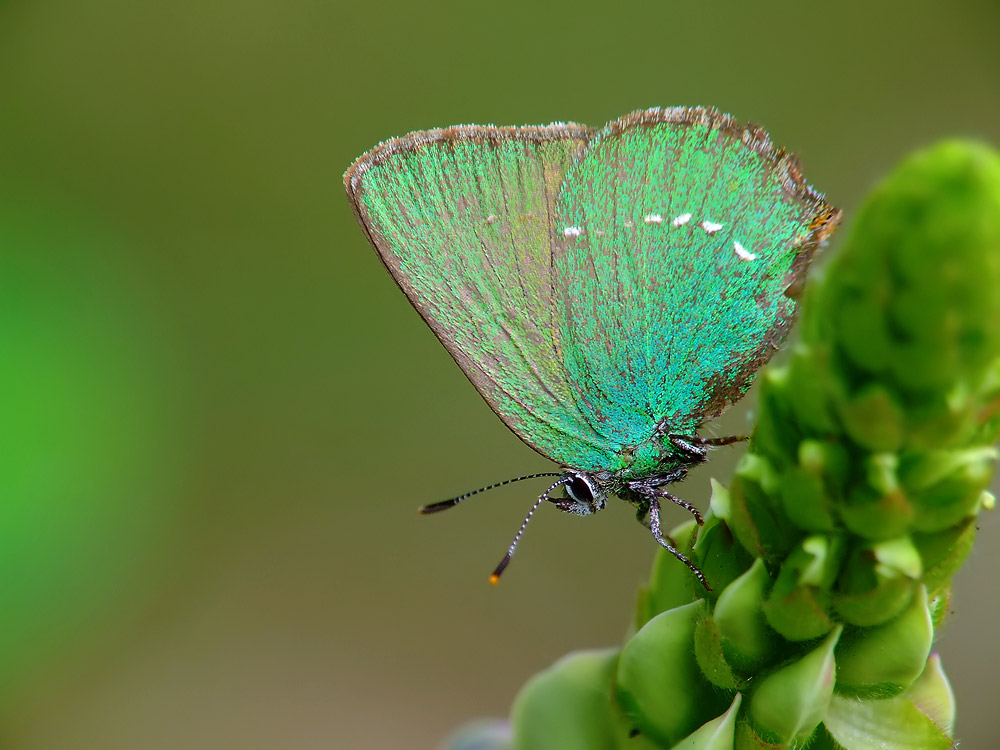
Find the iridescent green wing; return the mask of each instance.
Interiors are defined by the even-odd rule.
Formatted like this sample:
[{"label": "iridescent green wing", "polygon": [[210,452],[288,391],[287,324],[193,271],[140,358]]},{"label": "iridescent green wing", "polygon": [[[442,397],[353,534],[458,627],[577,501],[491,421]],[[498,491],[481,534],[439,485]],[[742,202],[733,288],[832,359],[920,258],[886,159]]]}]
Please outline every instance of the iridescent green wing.
[{"label": "iridescent green wing", "polygon": [[607,452],[580,413],[566,378],[554,314],[552,267],[554,206],[566,171],[583,150],[591,134],[587,127],[556,123],[546,127],[504,128],[469,126],[415,133],[385,143],[360,158],[345,175],[345,185],[358,217],[379,256],[407,296],[492,408],[516,434],[539,452],[562,464],[599,466],[607,461]]},{"label": "iridescent green wing", "polygon": [[680,108],[637,112],[613,122],[593,138],[585,154],[568,173],[558,206],[558,239],[555,262],[565,367],[586,419],[608,445],[624,447],[646,442],[661,422],[674,432],[689,433],[744,394],[756,370],[767,361],[789,328],[796,306],[789,293],[800,285],[815,246],[834,228],[838,214],[804,183],[794,158],[772,146],[763,130],[742,127],[714,110]]}]

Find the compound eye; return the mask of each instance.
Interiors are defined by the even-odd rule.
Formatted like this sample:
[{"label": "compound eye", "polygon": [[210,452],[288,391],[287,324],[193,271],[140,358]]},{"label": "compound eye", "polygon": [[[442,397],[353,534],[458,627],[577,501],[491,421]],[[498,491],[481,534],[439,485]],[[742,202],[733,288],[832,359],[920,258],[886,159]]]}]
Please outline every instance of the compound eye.
[{"label": "compound eye", "polygon": [[575,500],[579,502],[590,504],[594,501],[594,495],[588,482],[580,475],[574,475],[571,481],[567,486],[567,493]]}]

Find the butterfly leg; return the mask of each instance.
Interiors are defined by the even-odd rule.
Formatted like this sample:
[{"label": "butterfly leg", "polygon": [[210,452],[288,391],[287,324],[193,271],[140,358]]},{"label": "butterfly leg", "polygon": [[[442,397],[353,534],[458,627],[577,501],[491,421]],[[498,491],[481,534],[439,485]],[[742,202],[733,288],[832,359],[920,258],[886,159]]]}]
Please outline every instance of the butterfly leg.
[{"label": "butterfly leg", "polygon": [[714,438],[705,438],[695,435],[668,434],[667,436],[673,445],[677,447],[683,453],[695,461],[704,461],[707,453],[708,448],[730,445],[734,443],[748,441],[750,436],[742,435],[737,435]]},{"label": "butterfly leg", "polygon": [[667,437],[672,445],[681,453],[688,463],[694,464],[704,462],[707,458],[707,452],[708,448],[704,445],[701,438],[697,436],[687,436],[675,434],[669,434]]},{"label": "butterfly leg", "polygon": [[[649,507],[648,502],[639,506],[636,512],[636,517],[638,522],[647,529],[651,529],[651,525],[649,515]],[[672,537],[661,530],[661,534],[672,546],[676,547],[678,545]]]},{"label": "butterfly leg", "polygon": [[715,447],[730,445],[734,443],[749,441],[750,436],[746,435],[733,435],[731,436],[727,436],[715,438],[709,438],[701,439],[701,443],[706,446]]},{"label": "butterfly leg", "polygon": [[656,493],[658,497],[667,499],[691,513],[699,526],[704,525],[704,520],[699,511],[695,506],[675,496],[663,488],[656,488]]},{"label": "butterfly leg", "polygon": [[649,513],[650,529],[657,542],[692,571],[707,591],[712,590],[701,570],[697,567],[671,543],[672,541],[662,532],[660,522],[660,505],[657,497],[650,498]]}]

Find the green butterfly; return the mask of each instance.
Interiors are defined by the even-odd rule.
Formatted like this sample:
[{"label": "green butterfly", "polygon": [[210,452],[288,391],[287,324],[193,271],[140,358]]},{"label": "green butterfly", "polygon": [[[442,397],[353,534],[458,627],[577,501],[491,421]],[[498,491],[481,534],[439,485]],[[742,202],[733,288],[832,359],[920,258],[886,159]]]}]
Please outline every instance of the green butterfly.
[{"label": "green butterfly", "polygon": [[[660,502],[665,499],[697,512],[666,489],[706,458],[708,448],[741,438],[705,439],[695,436],[700,425],[740,398],[789,330],[813,251],[834,231],[841,214],[805,183],[795,158],[773,145],[764,131],[708,108],[669,108],[633,112],[597,130],[567,122],[535,127],[462,126],[417,132],[381,144],[358,159],[343,178],[360,225],[390,273],[493,410],[527,444],[562,467],[562,471],[516,478],[559,477],[536,501],[491,579],[497,582],[533,513],[546,500],[568,513],[587,515],[602,509],[611,494],[632,503],[658,542],[689,566],[707,588],[705,578],[660,529]],[[421,509],[430,513],[455,505],[471,493]]]}]

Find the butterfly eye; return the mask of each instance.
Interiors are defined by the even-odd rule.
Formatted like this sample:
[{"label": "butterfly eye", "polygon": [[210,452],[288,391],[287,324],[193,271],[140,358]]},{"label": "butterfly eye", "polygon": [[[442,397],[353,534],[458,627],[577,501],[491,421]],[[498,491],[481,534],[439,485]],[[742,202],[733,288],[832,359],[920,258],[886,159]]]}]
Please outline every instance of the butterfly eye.
[{"label": "butterfly eye", "polygon": [[570,482],[566,487],[567,494],[573,499],[584,504],[591,505],[596,497],[589,481],[580,474],[576,474],[572,478]]}]

